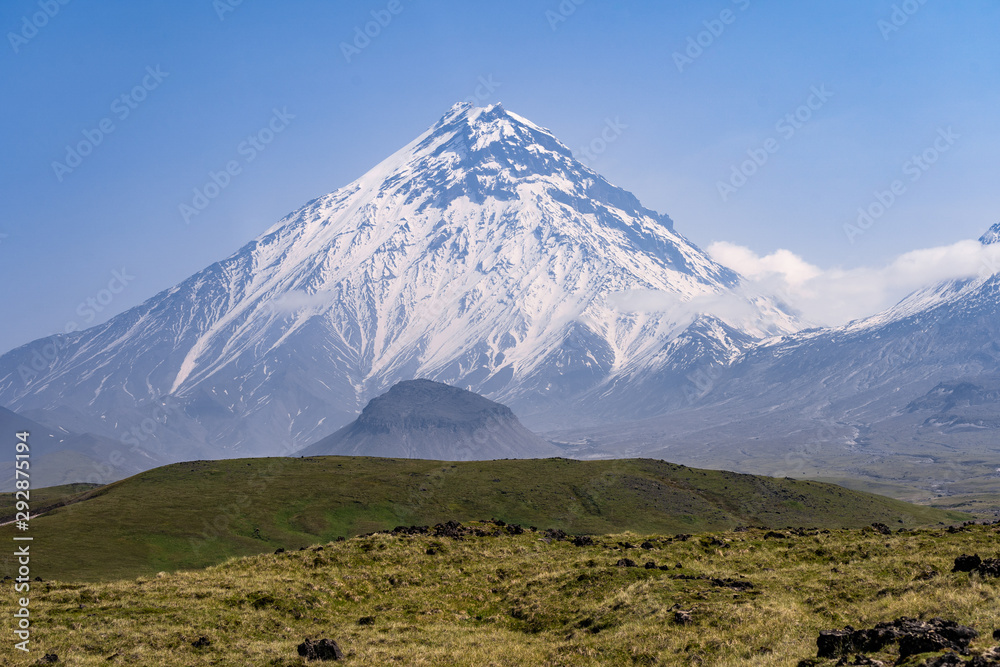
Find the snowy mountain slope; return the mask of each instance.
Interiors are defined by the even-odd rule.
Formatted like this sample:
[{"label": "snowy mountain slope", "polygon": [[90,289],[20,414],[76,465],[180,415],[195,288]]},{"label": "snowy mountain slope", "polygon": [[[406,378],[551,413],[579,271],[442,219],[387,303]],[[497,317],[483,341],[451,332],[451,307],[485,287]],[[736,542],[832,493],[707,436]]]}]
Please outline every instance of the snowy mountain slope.
[{"label": "snowy mountain slope", "polygon": [[[550,439],[589,444],[607,453],[661,455],[690,465],[721,466],[746,472],[860,478],[882,485],[912,486],[942,494],[950,489],[979,490],[976,485],[995,484],[1000,464],[1000,404],[996,400],[1000,377],[1000,273],[985,264],[979,276],[945,281],[914,292],[886,311],[839,327],[806,330],[749,344],[732,363],[702,377],[692,404],[666,415],[616,428],[575,429],[546,435]],[[1000,240],[999,224],[979,240],[986,245]],[[974,404],[953,405],[940,397],[956,393]]]},{"label": "snowy mountain slope", "polygon": [[[550,132],[496,105],[484,108],[456,105],[430,129],[350,185],[306,204],[234,254],[100,326],[32,343],[0,357],[0,403],[42,421],[47,417],[74,429],[117,436],[145,420],[167,400],[175,407],[144,445],[162,454],[214,456],[287,452],[314,441],[353,419],[366,401],[400,380],[423,377],[467,388],[512,406],[530,425],[602,418],[591,410],[612,390],[620,406],[638,406],[617,418],[662,412],[674,398],[649,401],[645,391],[668,388],[680,397],[687,375],[704,360],[731,359],[756,338],[794,331],[797,321],[769,298],[742,294],[739,275],[716,263],[674,230],[670,219],[650,210],[582,164]],[[699,310],[719,298],[740,305],[707,328]],[[656,297],[659,308],[628,309],[634,294]],[[645,378],[629,397],[629,377]],[[39,363],[39,349],[59,350]]]}]

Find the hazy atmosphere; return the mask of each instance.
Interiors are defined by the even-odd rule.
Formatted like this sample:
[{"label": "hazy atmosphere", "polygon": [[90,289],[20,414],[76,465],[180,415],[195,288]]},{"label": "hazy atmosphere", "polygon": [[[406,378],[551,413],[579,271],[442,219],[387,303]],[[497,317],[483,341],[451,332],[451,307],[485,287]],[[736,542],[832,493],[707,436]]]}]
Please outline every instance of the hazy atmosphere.
[{"label": "hazy atmosphere", "polygon": [[3,159],[0,163],[0,314],[0,541],[1,665],[306,667],[320,663],[423,666],[1000,667],[1000,39],[1000,4],[993,0],[619,2],[556,0],[498,2],[259,0],[143,1],[11,0],[0,3]]},{"label": "hazy atmosphere", "polygon": [[[885,307],[919,285],[898,260],[911,251],[938,247],[927,277],[975,272],[976,260],[952,245],[977,238],[998,219],[1000,63],[1000,9],[994,2],[912,2],[896,16],[893,2],[787,3],[759,0],[707,3],[508,2],[493,6],[400,0],[399,11],[369,39],[362,30],[386,4],[220,2],[58,2],[57,12],[34,27],[38,2],[5,2],[0,13],[7,39],[0,76],[5,91],[0,256],[11,267],[0,306],[9,316],[0,336],[4,350],[65,329],[100,322],[226,256],[306,201],[347,184],[422,131],[456,102],[497,103],[551,130],[587,164],[658,212],[672,216],[682,234],[750,278],[791,283],[786,296],[812,321],[832,325]],[[182,215],[216,174],[234,159],[241,171],[194,215]],[[898,180],[906,190],[866,229],[844,230]],[[289,116],[268,143],[244,143],[268,127],[276,110]],[[733,170],[767,149],[766,161],[743,180]]]}]

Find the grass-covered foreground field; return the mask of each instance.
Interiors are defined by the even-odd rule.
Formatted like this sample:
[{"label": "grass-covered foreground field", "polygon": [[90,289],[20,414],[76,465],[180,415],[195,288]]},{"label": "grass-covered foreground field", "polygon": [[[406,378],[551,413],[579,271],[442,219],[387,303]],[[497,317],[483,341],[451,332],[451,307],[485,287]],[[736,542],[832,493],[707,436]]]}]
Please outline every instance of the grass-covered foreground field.
[{"label": "grass-covered foreground field", "polygon": [[[326,543],[301,550],[235,559],[209,569],[104,583],[34,582],[30,593],[33,633],[31,656],[17,655],[9,638],[0,649],[6,664],[27,666],[48,652],[67,665],[303,665],[296,648],[305,638],[336,640],[345,654],[343,665],[791,665],[815,657],[818,632],[850,625],[861,629],[902,616],[925,618],[939,616],[975,627],[980,634],[970,645],[974,654],[1000,643],[990,636],[1000,625],[1000,579],[951,570],[957,555],[976,553],[985,558],[998,556],[998,526],[969,526],[952,533],[941,528],[883,533],[871,529],[782,531],[759,529],[685,536],[623,534],[597,537],[587,546],[531,529],[519,534],[493,523],[472,524],[484,535],[376,535]],[[6,581],[2,595],[4,609],[14,609],[14,594]],[[895,649],[870,656],[892,663]],[[623,558],[636,562],[636,568],[618,564]]]},{"label": "grass-covered foreground field", "polygon": [[[776,527],[808,525],[823,528],[863,527],[877,521],[895,528],[953,523],[971,518],[966,514],[919,506],[829,484],[696,469],[654,460],[577,461],[560,459],[452,462],[331,456],[186,462],[163,467],[96,489],[73,487],[31,492],[33,510],[69,502],[30,522],[38,555],[32,564],[32,576],[73,581],[112,580],[215,565],[231,557],[269,553],[405,525],[495,518],[542,529],[557,528],[570,533],[689,533],[725,530],[741,525]],[[10,558],[0,561],[0,576],[14,574],[15,564]],[[8,542],[17,532],[15,525],[0,526],[0,539]],[[13,508],[12,494],[0,494],[0,511]]]}]

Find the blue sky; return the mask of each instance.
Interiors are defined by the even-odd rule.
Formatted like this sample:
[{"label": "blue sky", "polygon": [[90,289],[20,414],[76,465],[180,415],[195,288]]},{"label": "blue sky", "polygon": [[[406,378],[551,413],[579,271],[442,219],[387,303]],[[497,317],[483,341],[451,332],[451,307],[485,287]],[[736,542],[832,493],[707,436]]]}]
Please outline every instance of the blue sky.
[{"label": "blue sky", "polygon": [[[233,0],[170,2],[8,0],[0,5],[0,76],[3,161],[0,165],[0,258],[4,270],[0,350],[76,325],[99,323],[229,254],[304,202],[349,183],[429,126],[455,102],[479,95],[549,128],[574,151],[597,146],[589,165],[675,220],[678,230],[706,249],[724,241],[759,261],[784,248],[815,277],[877,271],[908,251],[945,246],[978,235],[1000,219],[1000,39],[1000,6],[991,0],[804,3],[752,0],[659,3],[582,1],[471,3],[395,0],[351,2]],[[185,220],[179,209],[232,161],[238,170],[198,214]],[[896,181],[902,186],[893,203],[858,235],[844,231]],[[622,129],[612,142],[592,144],[610,121]],[[66,150],[82,142],[94,144],[77,162]],[[377,36],[346,49],[366,26]],[[914,169],[912,158],[926,153],[934,162]],[[270,126],[257,146],[243,143]]]}]

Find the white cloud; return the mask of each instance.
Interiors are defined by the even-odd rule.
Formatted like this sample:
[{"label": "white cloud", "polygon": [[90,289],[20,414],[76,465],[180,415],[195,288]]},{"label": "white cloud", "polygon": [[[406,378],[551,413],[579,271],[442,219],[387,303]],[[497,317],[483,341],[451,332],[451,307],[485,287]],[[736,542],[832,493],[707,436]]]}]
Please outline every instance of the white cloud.
[{"label": "white cloud", "polygon": [[758,314],[751,302],[736,292],[730,292],[718,294],[699,295],[689,299],[682,299],[679,295],[665,291],[645,289],[632,289],[608,295],[608,301],[611,306],[623,312],[668,312],[675,316],[677,320],[692,319],[703,313],[710,313],[726,321],[753,320]]},{"label": "white cloud", "polygon": [[334,301],[334,292],[330,290],[324,290],[309,294],[300,290],[292,290],[277,297],[269,302],[273,311],[281,313],[292,313],[304,309],[326,307]]},{"label": "white cloud", "polygon": [[886,266],[849,269],[832,268],[824,269],[808,263],[788,250],[780,249],[770,254],[761,256],[744,247],[725,242],[712,243],[707,251],[717,261],[739,272],[749,280],[752,288],[766,294],[775,294],[800,312],[804,320],[821,325],[839,325],[855,319],[872,315],[895,304],[911,292],[943,280],[971,277],[1000,270],[1000,245],[985,246],[977,241],[967,240],[950,245],[912,251],[901,255]]}]

